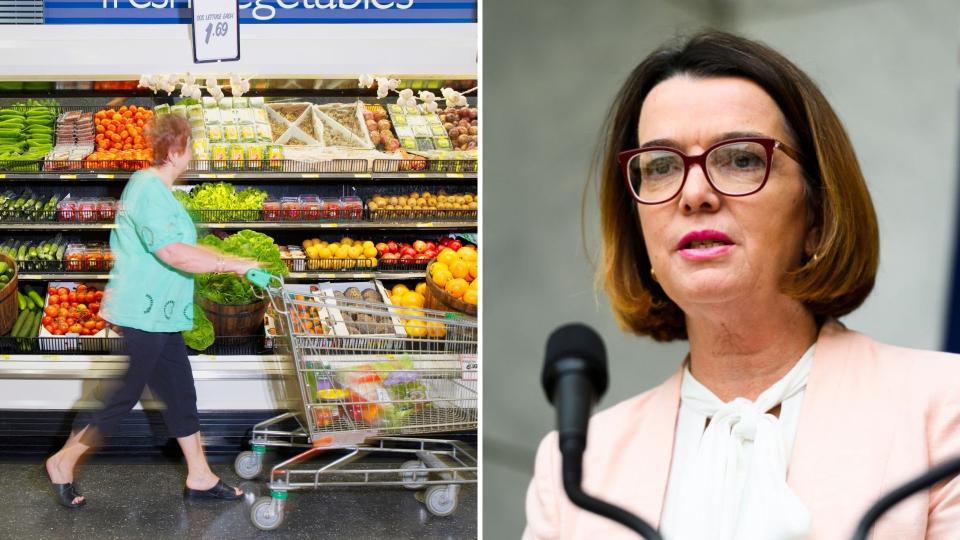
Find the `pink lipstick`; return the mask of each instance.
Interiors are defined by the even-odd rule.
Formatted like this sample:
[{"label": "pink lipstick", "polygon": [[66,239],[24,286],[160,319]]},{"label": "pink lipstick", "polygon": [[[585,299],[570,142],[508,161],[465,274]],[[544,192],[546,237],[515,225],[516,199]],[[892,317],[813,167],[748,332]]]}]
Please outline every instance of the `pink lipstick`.
[{"label": "pink lipstick", "polygon": [[681,256],[688,260],[699,261],[712,259],[721,256],[730,250],[734,245],[731,239],[722,232],[714,230],[702,230],[700,231],[694,231],[684,236],[677,245],[677,249]]}]

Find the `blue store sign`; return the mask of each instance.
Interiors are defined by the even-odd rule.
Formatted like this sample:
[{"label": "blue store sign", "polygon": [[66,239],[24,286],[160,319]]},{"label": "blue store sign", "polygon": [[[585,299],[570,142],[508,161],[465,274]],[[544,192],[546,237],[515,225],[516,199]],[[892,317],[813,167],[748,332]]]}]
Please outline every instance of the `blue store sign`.
[{"label": "blue store sign", "polygon": [[[320,24],[451,23],[477,23],[477,0],[240,0],[240,22],[244,24]],[[44,23],[49,24],[192,24],[191,0],[45,0],[44,5]]]}]

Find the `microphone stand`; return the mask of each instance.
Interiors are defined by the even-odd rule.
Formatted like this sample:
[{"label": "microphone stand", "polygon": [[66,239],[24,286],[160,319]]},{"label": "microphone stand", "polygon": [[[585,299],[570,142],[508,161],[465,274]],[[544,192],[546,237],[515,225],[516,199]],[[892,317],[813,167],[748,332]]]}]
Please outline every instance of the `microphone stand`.
[{"label": "microphone stand", "polygon": [[623,509],[586,494],[581,488],[582,462],[584,447],[581,441],[575,440],[566,440],[561,445],[563,480],[564,488],[569,499],[576,505],[588,511],[612,520],[630,529],[648,540],[663,540],[658,532],[649,524],[639,517],[632,514]]},{"label": "microphone stand", "polygon": [[866,540],[867,535],[878,519],[892,507],[913,494],[928,488],[945,479],[960,474],[960,456],[942,464],[931,469],[926,473],[900,486],[883,497],[871,506],[860,522],[853,536],[853,540]]}]

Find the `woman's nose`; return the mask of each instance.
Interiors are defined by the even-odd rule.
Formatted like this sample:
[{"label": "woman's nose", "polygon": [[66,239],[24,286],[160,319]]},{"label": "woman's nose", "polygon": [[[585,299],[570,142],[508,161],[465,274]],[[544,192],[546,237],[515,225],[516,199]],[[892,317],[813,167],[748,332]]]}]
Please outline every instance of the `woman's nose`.
[{"label": "woman's nose", "polygon": [[705,169],[698,163],[691,166],[688,171],[686,180],[681,190],[679,200],[680,209],[685,213],[693,213],[701,211],[711,212],[719,209],[720,199],[720,194],[716,192],[707,179]]}]

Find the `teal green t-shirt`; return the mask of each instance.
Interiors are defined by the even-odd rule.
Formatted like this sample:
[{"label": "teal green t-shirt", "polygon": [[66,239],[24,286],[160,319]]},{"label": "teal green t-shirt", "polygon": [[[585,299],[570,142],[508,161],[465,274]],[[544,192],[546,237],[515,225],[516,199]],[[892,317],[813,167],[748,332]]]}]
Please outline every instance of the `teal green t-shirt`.
[{"label": "teal green t-shirt", "polygon": [[154,252],[172,243],[196,244],[196,227],[187,213],[160,178],[148,171],[142,170],[133,174],[123,192],[120,202],[121,211],[117,213],[116,227],[111,234],[110,243],[114,263],[101,307],[101,315],[113,324],[154,332],[172,332],[192,329],[194,282],[193,275],[174,269],[159,259]]}]

